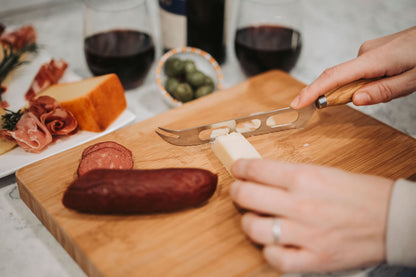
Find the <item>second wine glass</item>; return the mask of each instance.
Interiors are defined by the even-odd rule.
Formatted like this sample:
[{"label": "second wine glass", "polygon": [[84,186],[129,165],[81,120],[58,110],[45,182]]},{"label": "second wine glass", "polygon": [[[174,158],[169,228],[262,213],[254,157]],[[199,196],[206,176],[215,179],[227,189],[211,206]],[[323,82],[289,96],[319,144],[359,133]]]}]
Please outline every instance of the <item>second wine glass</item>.
[{"label": "second wine glass", "polygon": [[152,30],[149,19],[149,12],[146,0],[84,0],[85,4],[84,25],[84,51],[87,63],[90,70],[94,75],[102,75],[110,73],[116,73],[125,89],[132,89],[141,85],[146,77],[151,66],[155,58],[155,48],[153,40]]},{"label": "second wine glass", "polygon": [[302,47],[301,28],[302,30],[302,16],[299,1],[295,0],[241,0],[237,17],[237,28],[234,41],[235,51],[238,60],[244,72],[247,76],[252,76],[273,69],[279,69],[288,72],[290,72],[296,64],[300,55]]}]

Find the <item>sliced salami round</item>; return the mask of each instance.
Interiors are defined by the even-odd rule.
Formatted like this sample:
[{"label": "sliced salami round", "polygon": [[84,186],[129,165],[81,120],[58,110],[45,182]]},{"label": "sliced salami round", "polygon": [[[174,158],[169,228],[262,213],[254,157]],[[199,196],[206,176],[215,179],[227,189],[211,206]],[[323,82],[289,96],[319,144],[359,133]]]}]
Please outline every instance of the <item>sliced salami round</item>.
[{"label": "sliced salami round", "polygon": [[81,176],[94,169],[132,169],[134,164],[133,158],[128,154],[112,147],[104,147],[99,149],[89,152],[86,156],[82,158],[78,168],[78,175]]},{"label": "sliced salami round", "polygon": [[114,148],[120,151],[124,152],[131,157],[132,157],[132,153],[131,150],[130,150],[124,146],[116,142],[112,141],[103,141],[105,142],[101,142],[91,145],[84,149],[84,150],[82,153],[82,158],[83,158],[90,153],[94,151],[102,148],[109,147]]}]

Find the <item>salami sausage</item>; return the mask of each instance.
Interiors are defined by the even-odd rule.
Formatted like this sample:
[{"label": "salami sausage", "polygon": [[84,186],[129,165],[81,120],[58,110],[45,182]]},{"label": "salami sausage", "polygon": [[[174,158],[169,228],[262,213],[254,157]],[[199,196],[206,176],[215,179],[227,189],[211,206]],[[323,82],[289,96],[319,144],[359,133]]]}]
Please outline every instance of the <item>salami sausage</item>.
[{"label": "salami sausage", "polygon": [[162,212],[170,212],[188,208],[200,205],[207,201],[213,194],[216,190],[218,177],[210,171],[197,168],[165,168],[161,169],[137,170],[117,170],[101,169],[93,170],[75,180],[68,188],[64,194],[63,199],[63,205],[69,208],[88,213],[111,214],[149,213]]},{"label": "salami sausage", "polygon": [[112,147],[105,147],[92,151],[82,159],[78,167],[78,175],[81,176],[94,169],[132,169],[134,164],[132,157],[126,153]]},{"label": "salami sausage", "polygon": [[103,141],[105,142],[101,142],[91,145],[84,149],[84,150],[82,153],[82,158],[83,158],[90,153],[96,150],[106,147],[111,147],[121,151],[124,152],[131,157],[132,157],[132,153],[131,150],[130,150],[124,146],[116,142],[112,141]]}]

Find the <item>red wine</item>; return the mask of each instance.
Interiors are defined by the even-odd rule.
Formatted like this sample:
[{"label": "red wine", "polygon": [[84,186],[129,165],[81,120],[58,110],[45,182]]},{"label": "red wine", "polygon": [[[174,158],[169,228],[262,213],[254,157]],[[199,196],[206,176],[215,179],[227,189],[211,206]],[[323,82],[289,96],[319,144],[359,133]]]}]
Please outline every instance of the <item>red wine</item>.
[{"label": "red wine", "polygon": [[131,30],[112,30],[112,31],[95,34],[85,39],[84,48],[87,63],[92,73],[97,76],[112,73],[116,73],[125,89],[130,89],[141,85],[147,74],[154,60],[155,54],[155,49],[152,38],[149,34]]},{"label": "red wine", "polygon": [[265,25],[255,26],[238,29],[236,33],[235,42],[235,47],[236,55],[245,74],[251,76],[264,72],[271,69],[279,69],[288,72],[294,67],[299,57],[302,48],[301,35],[298,31],[288,28],[280,26]]}]

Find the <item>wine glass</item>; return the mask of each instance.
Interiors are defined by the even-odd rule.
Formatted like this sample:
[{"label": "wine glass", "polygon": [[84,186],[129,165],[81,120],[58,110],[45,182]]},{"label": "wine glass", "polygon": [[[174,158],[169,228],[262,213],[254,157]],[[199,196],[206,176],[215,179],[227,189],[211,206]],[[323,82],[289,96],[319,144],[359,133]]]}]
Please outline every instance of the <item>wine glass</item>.
[{"label": "wine glass", "polygon": [[234,40],[235,53],[242,69],[247,76],[252,76],[273,69],[279,69],[288,72],[290,72],[296,64],[300,55],[302,47],[301,28],[302,30],[302,17],[300,4],[298,0],[241,0],[237,15],[236,30]]},{"label": "wine glass", "polygon": [[84,22],[84,50],[85,56],[89,69],[96,76],[112,73],[116,73],[125,89],[132,89],[141,85],[146,77],[155,58],[155,48],[151,25],[149,19],[149,11],[146,0],[84,0],[85,5]]}]

